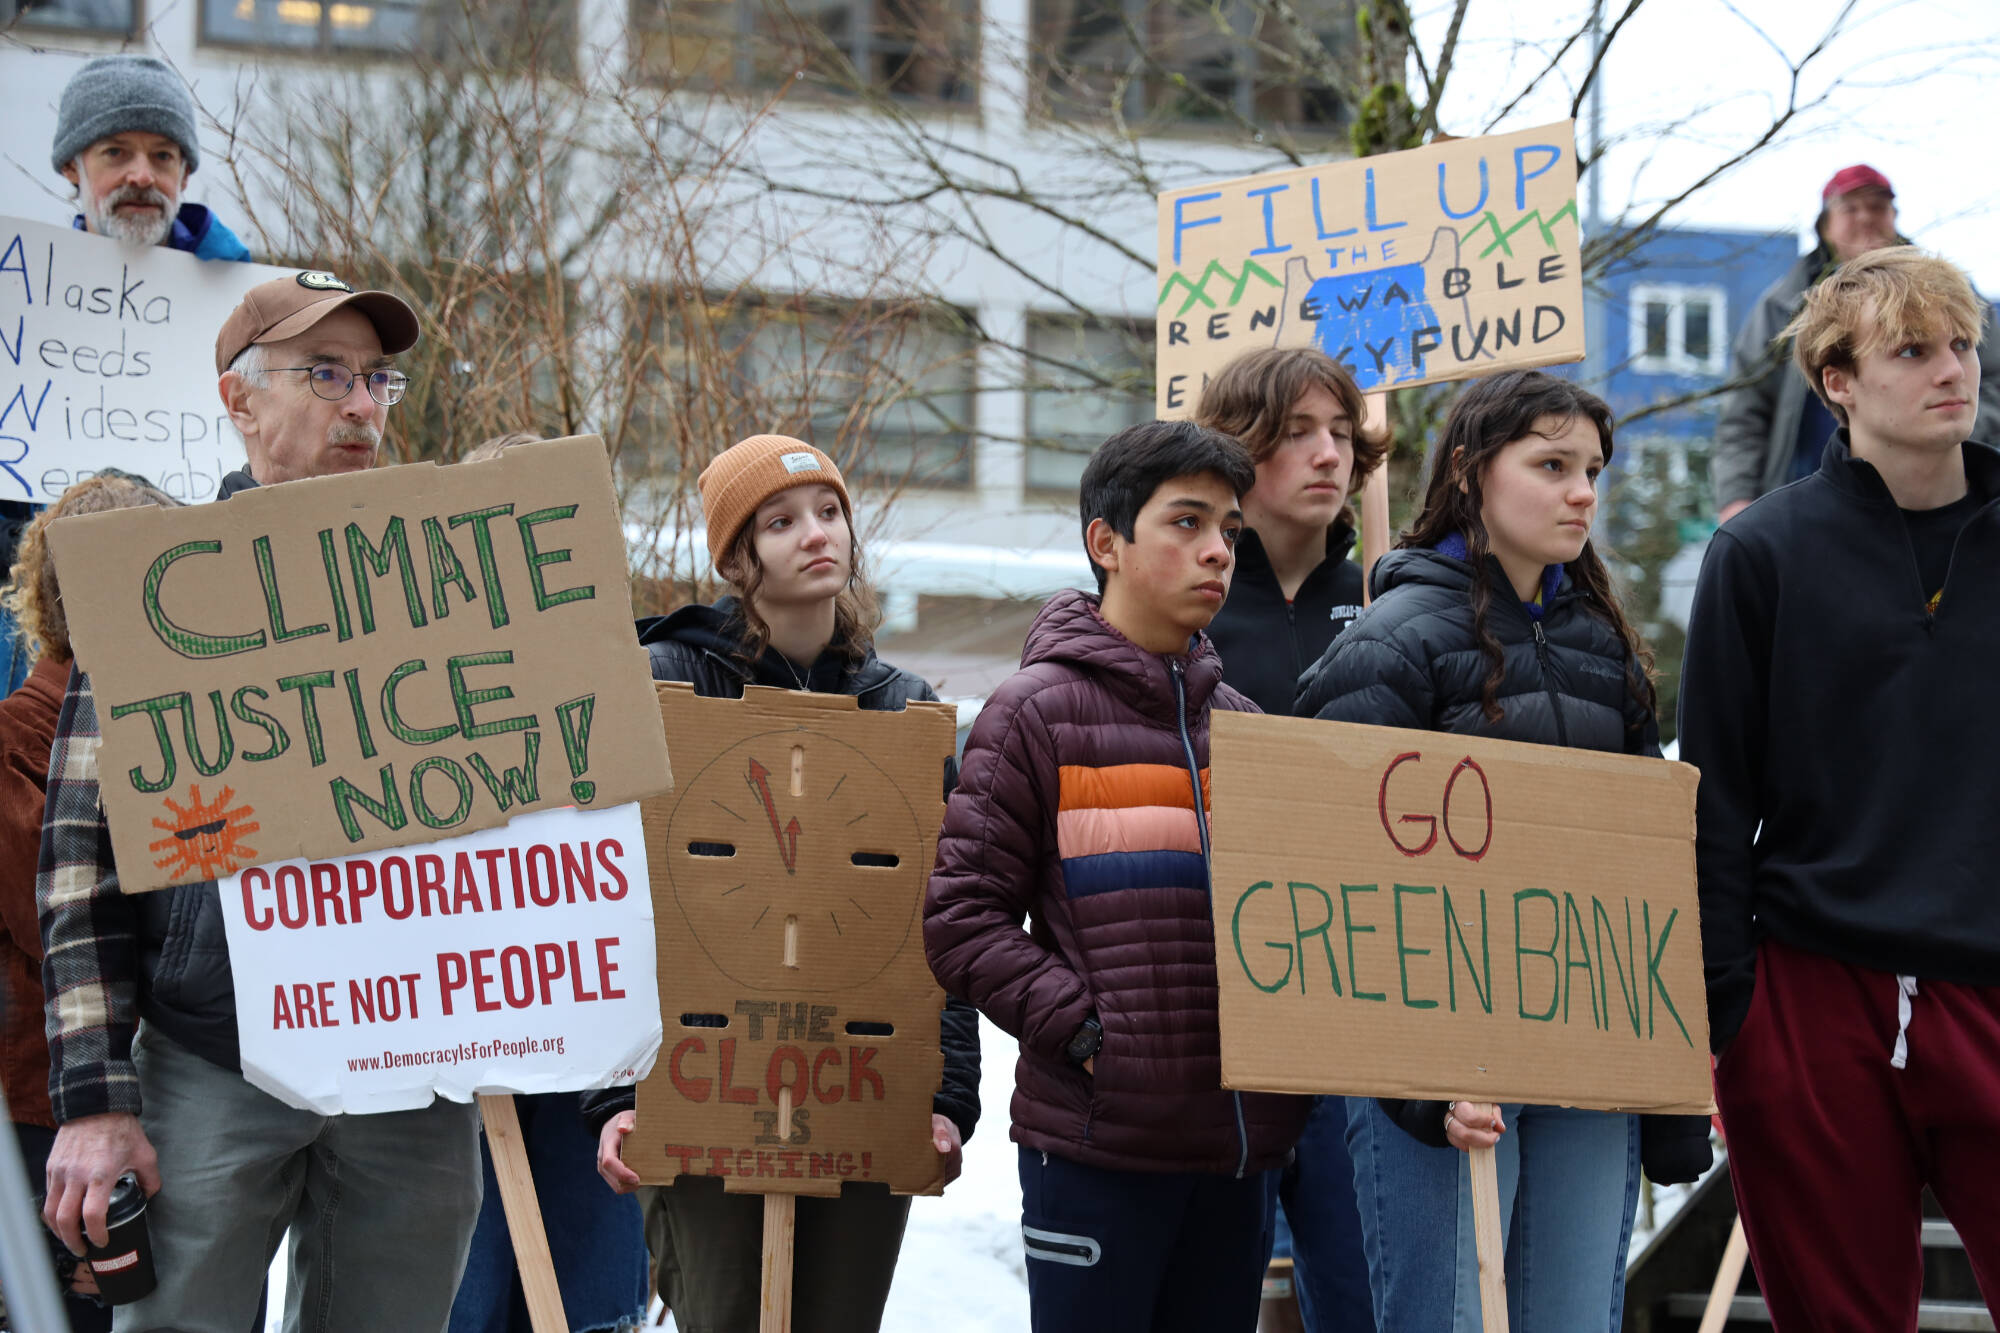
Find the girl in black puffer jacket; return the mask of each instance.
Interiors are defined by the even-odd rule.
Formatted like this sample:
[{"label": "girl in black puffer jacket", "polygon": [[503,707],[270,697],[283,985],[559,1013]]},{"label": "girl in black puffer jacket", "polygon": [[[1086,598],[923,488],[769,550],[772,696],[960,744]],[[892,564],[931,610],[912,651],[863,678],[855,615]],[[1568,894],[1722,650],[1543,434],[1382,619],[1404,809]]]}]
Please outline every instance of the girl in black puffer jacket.
[{"label": "girl in black puffer jacket", "polygon": [[[1372,572],[1373,603],[1302,678],[1297,713],[1332,720],[1427,729],[1654,757],[1660,754],[1648,656],[1625,618],[1588,534],[1596,509],[1595,482],[1612,455],[1611,417],[1604,402],[1564,380],[1528,370],[1475,381],[1458,398],[1432,451],[1427,495],[1412,528]],[[1511,1326],[1518,1333],[1601,1333],[1621,1327],[1625,1259],[1642,1164],[1656,1182],[1693,1180],[1710,1162],[1706,1120],[1699,1117],[1646,1117],[1564,1108],[1352,1098],[1349,1131],[1378,1326],[1413,1333],[1474,1333],[1481,1327],[1468,1171],[1456,1149],[1497,1146]]]},{"label": "girl in black puffer jacket", "polygon": [[[855,696],[861,708],[890,711],[937,697],[923,679],[878,660],[871,645],[876,603],[864,572],[845,481],[832,461],[812,446],[788,437],[761,435],[741,441],[718,456],[698,479],[711,557],[736,594],[639,623],[655,679],[690,682],[702,697],[741,698],[746,684]],[[661,1291],[682,1327],[722,1333],[753,1333],[760,1325],[763,1196],[724,1193],[722,1179],[683,1177],[646,1198],[647,1232],[655,1244]],[[880,1325],[911,1201],[884,1191],[850,1190],[834,1197],[798,1200],[792,1300],[810,1328],[838,1333],[871,1333]],[[960,1152],[979,1115],[978,1013],[962,1001],[951,1000],[940,1017],[944,1081],[933,1099],[932,1133],[950,1182],[958,1173]],[[634,1126],[635,1091],[627,1085],[584,1094],[583,1111],[599,1132],[598,1172],[621,1194],[637,1187],[639,1178],[623,1162],[619,1145]],[[946,794],[956,777],[948,766]]]}]

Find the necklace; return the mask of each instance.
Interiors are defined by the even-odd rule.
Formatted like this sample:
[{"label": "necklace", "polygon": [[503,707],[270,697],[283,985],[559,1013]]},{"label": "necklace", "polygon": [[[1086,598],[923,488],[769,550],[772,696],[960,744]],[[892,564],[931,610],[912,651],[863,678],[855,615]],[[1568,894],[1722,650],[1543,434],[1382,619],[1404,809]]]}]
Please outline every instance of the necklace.
[{"label": "necklace", "polygon": [[[778,656],[785,665],[795,682],[799,691],[804,692],[810,692],[806,679],[801,677],[795,665],[783,652],[779,651]],[[810,675],[810,667],[806,675]]]}]

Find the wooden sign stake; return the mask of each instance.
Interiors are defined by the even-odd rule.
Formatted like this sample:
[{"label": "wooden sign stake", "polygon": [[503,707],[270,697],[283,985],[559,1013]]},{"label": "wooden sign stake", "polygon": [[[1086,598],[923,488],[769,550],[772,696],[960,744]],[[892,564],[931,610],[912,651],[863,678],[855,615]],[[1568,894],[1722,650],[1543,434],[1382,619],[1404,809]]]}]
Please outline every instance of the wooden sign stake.
[{"label": "wooden sign stake", "polygon": [[1482,1325],[1484,1333],[1508,1333],[1508,1316],[1504,1277],[1505,1251],[1501,1221],[1495,1150],[1490,1148],[1476,1148],[1469,1151]]},{"label": "wooden sign stake", "polygon": [[531,1322],[534,1333],[567,1333],[568,1326],[512,1094],[480,1094],[478,1099]]},{"label": "wooden sign stake", "polygon": [[[1363,604],[1370,602],[1369,581],[1375,561],[1389,550],[1391,540],[1390,525],[1389,468],[1386,459],[1363,485],[1360,495],[1362,560],[1364,580]],[[1388,427],[1387,394],[1372,393],[1364,396],[1367,429],[1384,432]]]},{"label": "wooden sign stake", "polygon": [[797,1196],[786,1194],[766,1194],[765,1198],[762,1265],[761,1309],[759,1333],[789,1333],[791,1326],[794,1246]]},{"label": "wooden sign stake", "polygon": [[1697,1333],[1720,1333],[1728,1319],[1730,1310],[1739,1285],[1747,1257],[1747,1239],[1740,1215],[1735,1220]]}]

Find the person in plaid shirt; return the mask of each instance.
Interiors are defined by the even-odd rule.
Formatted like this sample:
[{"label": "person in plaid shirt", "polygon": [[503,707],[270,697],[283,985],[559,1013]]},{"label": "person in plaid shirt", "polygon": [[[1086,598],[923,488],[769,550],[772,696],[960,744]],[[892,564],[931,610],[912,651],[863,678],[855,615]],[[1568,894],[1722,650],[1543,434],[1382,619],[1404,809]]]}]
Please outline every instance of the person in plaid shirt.
[{"label": "person in plaid shirt", "polygon": [[[98,788],[99,726],[88,677],[71,672],[53,746],[37,882],[56,1139],[48,1157],[45,1220],[74,1252],[105,1236],[107,1199],[119,1175],[130,1170],[153,1197],[147,1210],[159,1287],[148,1297],[117,1309],[115,1329],[239,1333],[253,1325],[269,1263],[287,1230],[292,1238],[286,1327],[325,1330],[443,1329],[464,1264],[482,1194],[476,1107],[440,1100],[413,1112],[329,1117],[291,1107],[252,1087],[240,1074],[233,983],[217,888],[211,881],[127,897],[121,892]],[[328,273],[303,273],[254,286],[224,324],[215,349],[221,397],[249,455],[247,467],[224,478],[219,498],[253,487],[372,467],[388,412],[407,384],[390,359],[418,340],[415,312],[388,293],[356,291]]]}]

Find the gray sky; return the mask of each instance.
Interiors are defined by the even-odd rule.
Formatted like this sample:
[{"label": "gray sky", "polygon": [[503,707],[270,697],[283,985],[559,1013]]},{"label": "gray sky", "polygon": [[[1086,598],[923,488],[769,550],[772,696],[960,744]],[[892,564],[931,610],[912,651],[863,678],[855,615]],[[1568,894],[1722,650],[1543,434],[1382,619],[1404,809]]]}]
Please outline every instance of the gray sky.
[{"label": "gray sky", "polygon": [[[2000,3],[1989,0],[1743,0],[1648,0],[1617,37],[1605,62],[1603,207],[1609,219],[1628,207],[1636,219],[1763,135],[1786,106],[1794,65],[1819,43],[1844,7],[1849,10],[1842,32],[1805,66],[1798,83],[1798,103],[1826,100],[1801,114],[1761,153],[1708,186],[1671,215],[1684,224],[1806,231],[1827,178],[1843,166],[1864,161],[1885,172],[1896,188],[1903,234],[1964,266],[1987,298],[2000,297],[2000,237],[1993,226],[2000,202],[2000,33]],[[1447,131],[1475,135],[1547,62],[1564,35],[1584,24],[1589,0],[1472,0],[1440,119]],[[1523,128],[1567,116],[1573,89],[1588,67],[1587,42],[1579,41],[1555,74],[1495,128]],[[1426,52],[1437,52],[1452,7],[1448,0],[1417,0],[1417,32]],[[1628,0],[1606,0],[1607,27]],[[1578,116],[1579,148],[1587,137],[1587,107]]]}]

